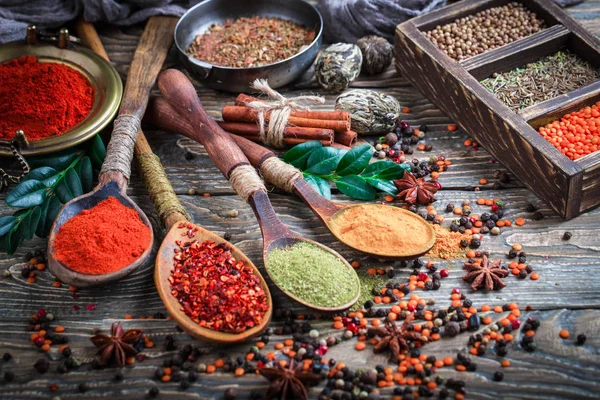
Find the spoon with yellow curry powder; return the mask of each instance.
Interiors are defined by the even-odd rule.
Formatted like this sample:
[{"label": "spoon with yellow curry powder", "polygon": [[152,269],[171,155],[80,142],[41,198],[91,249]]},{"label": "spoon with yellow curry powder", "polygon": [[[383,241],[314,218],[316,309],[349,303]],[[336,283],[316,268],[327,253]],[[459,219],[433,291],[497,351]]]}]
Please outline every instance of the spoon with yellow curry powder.
[{"label": "spoon with yellow curry powder", "polygon": [[[271,151],[242,137],[230,135],[244,153],[253,166],[259,169],[265,180],[282,189],[296,194],[306,202],[312,210],[316,214],[339,241],[361,252],[380,258],[401,260],[406,259],[413,259],[428,252],[435,243],[436,235],[432,226],[417,215],[402,208],[378,204],[367,204],[345,205],[331,201],[321,196],[304,180],[300,171],[282,161]],[[195,130],[188,122],[178,117],[176,113],[164,99],[154,99],[148,107],[153,122],[162,127],[188,136]]]},{"label": "spoon with yellow curry powder", "polygon": [[357,274],[347,261],[335,251],[321,244],[303,237],[291,231],[278,217],[270,202],[264,183],[230,135],[223,131],[214,120],[206,114],[192,84],[184,74],[177,70],[166,70],[158,77],[158,87],[164,97],[163,104],[170,104],[170,119],[157,119],[156,109],[149,109],[148,116],[161,127],[171,129],[169,123],[186,122],[187,129],[180,132],[203,145],[215,165],[230,182],[234,190],[245,201],[249,203],[258,221],[263,237],[263,256],[266,271],[274,284],[288,296],[307,307],[326,312],[347,309],[359,299],[360,285]]},{"label": "spoon with yellow curry powder", "polygon": [[[143,179],[156,210],[167,231],[155,259],[154,278],[157,290],[168,312],[181,328],[194,338],[219,343],[228,344],[237,343],[258,335],[266,329],[272,317],[272,298],[265,280],[251,260],[238,248],[215,233],[190,222],[189,217],[171,185],[159,158],[153,152],[141,130],[137,137],[134,150],[138,164],[138,171]],[[219,246],[223,245],[230,250],[234,259],[243,263],[258,280],[265,297],[265,302],[268,308],[257,323],[239,332],[212,329],[201,325],[201,321],[196,322],[184,312],[184,307],[173,294],[169,280],[174,272],[174,255],[181,253],[179,244],[186,246],[191,243],[204,243],[208,241]],[[108,56],[92,23],[79,19],[76,23],[77,34],[84,44],[109,61]],[[228,307],[227,301],[223,298],[219,298],[223,307]]]}]

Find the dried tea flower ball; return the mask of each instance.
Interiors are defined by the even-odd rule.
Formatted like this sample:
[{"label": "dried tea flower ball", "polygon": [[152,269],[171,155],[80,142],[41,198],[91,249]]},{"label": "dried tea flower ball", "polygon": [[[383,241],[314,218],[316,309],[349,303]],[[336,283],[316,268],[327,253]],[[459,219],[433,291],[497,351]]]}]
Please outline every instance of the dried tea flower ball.
[{"label": "dried tea flower ball", "polygon": [[351,129],[360,134],[386,134],[392,131],[401,112],[401,108],[399,102],[392,96],[371,90],[363,89],[352,90],[339,96],[336,100],[335,107],[336,110],[349,112],[351,119]]},{"label": "dried tea flower ball", "polygon": [[360,49],[362,53],[363,59],[361,71],[362,72],[368,75],[380,74],[390,66],[393,58],[393,46],[384,38],[374,35],[369,35],[358,40],[356,44]]},{"label": "dried tea flower ball", "polygon": [[324,89],[334,92],[339,92],[343,91],[359,76],[363,59],[361,51],[359,47],[353,44],[343,43],[336,43],[329,46],[320,54],[316,64],[316,76],[319,83]]}]

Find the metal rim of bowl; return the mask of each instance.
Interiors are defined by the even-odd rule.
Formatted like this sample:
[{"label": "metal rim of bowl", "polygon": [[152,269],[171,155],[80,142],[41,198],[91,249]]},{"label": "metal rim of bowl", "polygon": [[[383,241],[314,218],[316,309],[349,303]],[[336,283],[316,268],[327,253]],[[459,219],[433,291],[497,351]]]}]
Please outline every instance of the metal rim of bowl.
[{"label": "metal rim of bowl", "polygon": [[[116,115],[120,105],[123,89],[123,84],[117,71],[113,65],[84,46],[73,44],[68,49],[60,49],[55,44],[41,43],[29,45],[23,41],[16,41],[0,46],[0,64],[24,56],[35,56],[43,62],[56,62],[64,64],[83,74],[89,81],[94,91],[94,103],[90,112],[82,121],[64,133],[44,139],[29,142],[28,146],[18,149],[25,156],[33,156],[51,153],[73,147],[89,139],[104,129]],[[0,139],[0,156],[12,156],[12,152],[9,147],[9,141]]]},{"label": "metal rim of bowl", "polygon": [[215,65],[195,58],[187,54],[188,42],[187,46],[182,46],[178,39],[178,32],[181,24],[185,21],[187,16],[197,8],[201,7],[218,0],[206,0],[189,9],[179,20],[174,31],[174,41],[176,46],[180,53],[184,55],[193,63],[211,70],[214,68],[225,70],[238,71],[247,71],[276,66],[287,62],[295,58],[300,56],[311,49],[313,45],[319,41],[323,33],[323,21],[322,16],[316,7],[309,3],[303,0],[301,2],[313,9],[319,20],[319,28],[313,40],[304,49],[293,55],[283,60],[274,63],[253,67],[231,67]]}]

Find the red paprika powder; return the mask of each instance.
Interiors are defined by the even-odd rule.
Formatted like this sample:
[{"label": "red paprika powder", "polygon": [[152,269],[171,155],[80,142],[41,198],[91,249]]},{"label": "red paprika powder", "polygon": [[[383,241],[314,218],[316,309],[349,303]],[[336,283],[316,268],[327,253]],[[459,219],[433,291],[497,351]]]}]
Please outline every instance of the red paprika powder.
[{"label": "red paprika powder", "polygon": [[122,204],[114,197],[110,197],[92,208],[81,212],[66,222],[60,229],[55,239],[55,258],[76,272],[95,275],[111,273],[119,270],[135,261],[151,244],[151,230],[142,221],[136,211]]},{"label": "red paprika powder", "polygon": [[17,130],[23,130],[28,140],[34,141],[64,133],[82,121],[90,113],[94,100],[94,92],[87,78],[79,72],[61,63],[49,62],[39,62],[35,56],[23,56],[0,65],[0,139],[9,140],[13,138]]}]

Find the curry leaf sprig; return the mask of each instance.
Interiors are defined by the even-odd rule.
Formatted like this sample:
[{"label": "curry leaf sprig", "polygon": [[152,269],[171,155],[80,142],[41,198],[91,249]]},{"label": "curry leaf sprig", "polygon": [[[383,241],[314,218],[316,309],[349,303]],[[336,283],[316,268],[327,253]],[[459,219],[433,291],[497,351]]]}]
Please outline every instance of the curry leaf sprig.
[{"label": "curry leaf sprig", "polygon": [[330,182],[334,183],[340,192],[355,199],[364,200],[372,200],[376,198],[378,190],[391,195],[396,195],[398,191],[392,181],[401,178],[405,171],[410,171],[410,166],[406,164],[399,164],[386,160],[370,163],[374,149],[368,144],[356,146],[349,151],[337,148],[324,146],[318,141],[311,141],[294,146],[283,155],[283,160],[301,170],[305,179],[318,193],[327,198],[331,198],[331,189]]},{"label": "curry leaf sprig", "polygon": [[14,214],[0,217],[0,245],[9,254],[13,254],[23,240],[29,240],[36,236],[44,238],[48,236],[52,225],[62,205],[74,198],[92,190],[94,178],[94,170],[99,170],[106,154],[106,149],[100,137],[96,135],[87,146],[60,152],[50,157],[38,157],[29,159],[28,162],[33,169],[24,177],[22,181],[7,194],[6,201],[9,206],[19,208]]}]

